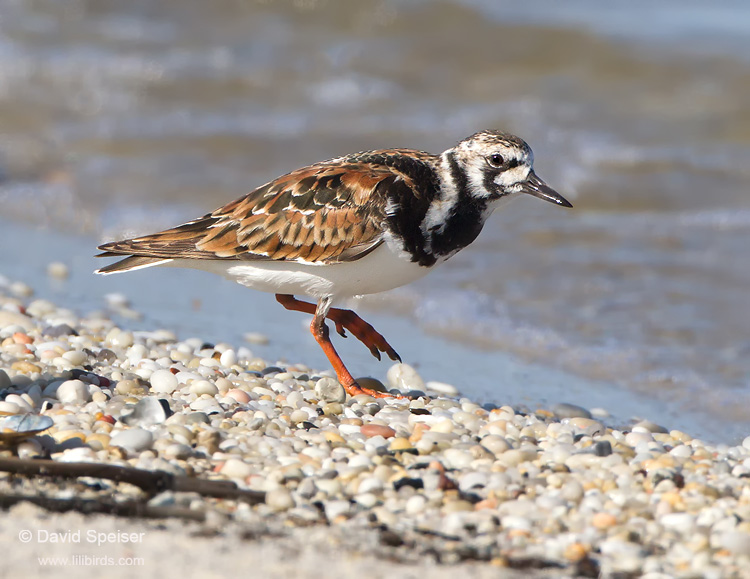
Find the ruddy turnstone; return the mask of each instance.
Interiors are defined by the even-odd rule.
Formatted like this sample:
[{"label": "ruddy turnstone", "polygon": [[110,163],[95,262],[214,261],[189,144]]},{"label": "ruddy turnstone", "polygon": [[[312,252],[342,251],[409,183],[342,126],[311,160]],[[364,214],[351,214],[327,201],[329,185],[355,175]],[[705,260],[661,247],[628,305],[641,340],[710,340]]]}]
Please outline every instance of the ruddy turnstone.
[{"label": "ruddy turnstone", "polygon": [[[439,155],[408,149],[376,150],[356,153],[297,169],[202,217],[166,231],[101,245],[99,257],[127,257],[96,272],[110,274],[161,265],[196,268],[216,273],[248,287],[276,294],[277,301],[287,309],[314,314],[310,329],[332,365],[341,384],[351,396],[362,393],[380,397],[389,395],[359,386],[333,347],[325,320],[330,319],[343,337],[347,329],[380,360],[380,351],[400,362],[400,357],[379,332],[352,311],[331,307],[336,300],[389,290],[418,279],[474,241],[493,209],[523,192],[569,208],[571,204],[539,178],[533,170],[533,153],[526,141],[508,133],[486,130],[468,137]],[[293,297],[300,294],[316,300],[316,305]]]}]

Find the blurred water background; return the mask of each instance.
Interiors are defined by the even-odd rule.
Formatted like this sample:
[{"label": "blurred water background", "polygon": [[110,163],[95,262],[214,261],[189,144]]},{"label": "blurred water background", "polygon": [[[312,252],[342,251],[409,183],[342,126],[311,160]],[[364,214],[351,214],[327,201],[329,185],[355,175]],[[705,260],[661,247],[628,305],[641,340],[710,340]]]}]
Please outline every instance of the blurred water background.
[{"label": "blurred water background", "polygon": [[[36,286],[39,294],[83,311],[101,306],[105,292],[124,291],[146,318],[122,323],[144,327],[164,324],[186,335],[241,341],[244,331],[261,331],[273,340],[263,353],[328,367],[297,314],[285,313],[268,297],[199,272],[147,271],[101,279],[90,275],[96,243],[174,225],[212,209],[281,174],[305,164],[357,150],[396,146],[439,152],[478,129],[499,128],[520,134],[535,148],[537,173],[575,204],[568,212],[529,197],[494,215],[477,242],[417,284],[364,300],[357,306],[391,341],[427,378],[454,382],[464,393],[493,402],[573,402],[604,407],[627,418],[634,413],[726,442],[750,433],[750,4],[740,0],[603,3],[592,0],[517,2],[489,0],[400,1],[108,0],[0,0],[0,272]],[[386,372],[358,344],[342,347],[355,374]],[[47,262],[60,260],[74,267],[68,284],[48,285],[44,273]]]}]

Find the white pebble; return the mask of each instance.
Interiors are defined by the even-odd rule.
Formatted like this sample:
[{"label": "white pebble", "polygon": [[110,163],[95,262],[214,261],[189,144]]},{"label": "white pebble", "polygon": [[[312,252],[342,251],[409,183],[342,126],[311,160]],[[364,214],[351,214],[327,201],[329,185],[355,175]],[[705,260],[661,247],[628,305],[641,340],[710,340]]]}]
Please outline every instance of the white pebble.
[{"label": "white pebble", "polygon": [[77,366],[81,365],[88,359],[85,353],[81,351],[69,351],[62,354],[62,357],[71,363]]},{"label": "white pebble", "polygon": [[70,276],[70,271],[67,265],[63,263],[59,262],[52,262],[47,265],[47,274],[51,277],[58,279],[66,279]]},{"label": "white pebble", "polygon": [[154,371],[150,378],[151,388],[152,392],[169,394],[175,391],[178,387],[178,379],[171,371],[164,369]]},{"label": "white pebble", "polygon": [[104,296],[105,301],[109,307],[116,308],[125,308],[129,307],[130,303],[129,299],[125,295],[121,293],[109,293]]},{"label": "white pebble", "polygon": [[480,444],[489,451],[496,455],[501,454],[510,449],[511,447],[507,440],[501,436],[493,434],[490,434],[481,439]]},{"label": "white pebble", "polygon": [[422,494],[416,494],[408,499],[405,506],[405,510],[408,515],[416,515],[424,511],[427,503],[427,499]]},{"label": "white pebble", "polygon": [[744,532],[734,531],[730,531],[720,536],[718,542],[720,546],[736,555],[750,555],[750,534]]},{"label": "white pebble", "polygon": [[17,405],[20,411],[24,413],[28,413],[33,412],[34,409],[32,404],[29,404],[29,402],[21,396],[16,394],[10,394],[5,397],[5,402]]},{"label": "white pebble", "polygon": [[340,516],[344,516],[349,514],[351,506],[349,501],[341,500],[332,500],[334,501],[327,502],[324,507],[326,516],[330,522]]},{"label": "white pebble", "polygon": [[221,365],[225,367],[229,368],[237,364],[238,359],[236,354],[234,350],[228,349],[222,353],[219,360]]},{"label": "white pebble", "polygon": [[454,386],[450,384],[437,381],[428,381],[424,386],[427,391],[432,391],[444,396],[453,397],[457,397],[460,393],[458,389]]},{"label": "white pebble", "polygon": [[468,492],[476,488],[482,488],[486,486],[488,481],[488,476],[486,473],[478,471],[473,471],[463,475],[459,480],[459,489],[463,492]]},{"label": "white pebble", "polygon": [[530,531],[532,526],[532,524],[530,520],[524,517],[508,515],[501,518],[501,524],[504,529],[516,529]]},{"label": "white pebble", "polygon": [[677,531],[684,534],[691,533],[695,527],[695,516],[689,513],[680,512],[678,513],[672,513],[662,516],[659,521],[663,527]]},{"label": "white pebble", "polygon": [[286,488],[278,488],[266,492],[265,501],[268,506],[275,511],[284,511],[294,507],[295,504],[292,496]]},{"label": "white pebble", "polygon": [[253,469],[250,465],[239,459],[228,459],[221,468],[221,474],[229,478],[243,479],[253,473]]},{"label": "white pebble", "polygon": [[68,380],[59,385],[56,392],[57,399],[61,402],[66,403],[75,403],[88,402],[90,399],[90,394],[87,385],[80,380]]},{"label": "white pebble", "polygon": [[410,389],[423,390],[425,387],[425,383],[416,370],[408,364],[398,363],[390,367],[387,373],[387,381],[391,387],[401,390],[412,390]]},{"label": "white pebble", "polygon": [[4,401],[0,401],[0,415],[13,415],[17,414],[21,412],[21,408],[16,404],[10,402]]},{"label": "white pebble", "polygon": [[[192,383],[189,388],[190,392],[198,396],[204,395],[215,396],[217,395],[219,391],[217,387],[209,381],[205,380],[200,380]],[[153,381],[153,374],[152,379]]]},{"label": "white pebble", "polygon": [[646,443],[650,442],[654,440],[652,434],[646,431],[640,432],[634,432],[629,433],[625,435],[625,442],[630,446],[634,448],[640,443]]},{"label": "white pebble", "polygon": [[359,484],[357,492],[360,494],[365,493],[380,493],[383,489],[383,482],[378,478],[373,476],[363,479]]},{"label": "white pebble", "polygon": [[446,467],[454,469],[463,469],[468,467],[473,460],[472,455],[467,451],[455,448],[448,448],[443,453],[445,464]]}]

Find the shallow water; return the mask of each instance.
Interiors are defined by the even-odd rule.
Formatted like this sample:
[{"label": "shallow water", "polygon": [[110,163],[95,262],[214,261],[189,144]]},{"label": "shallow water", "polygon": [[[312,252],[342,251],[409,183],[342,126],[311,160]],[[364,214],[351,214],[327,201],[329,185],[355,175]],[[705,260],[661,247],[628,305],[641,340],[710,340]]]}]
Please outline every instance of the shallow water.
[{"label": "shallow water", "polygon": [[[20,225],[13,235],[35,236],[39,228],[88,236],[89,243],[173,225],[207,211],[290,169],[342,153],[384,146],[408,146],[437,152],[478,129],[492,127],[516,131],[534,146],[537,172],[576,205],[567,212],[529,197],[494,215],[477,242],[420,282],[366,301],[361,307],[414,320],[439,350],[450,342],[481,348],[482,358],[523,360],[531,369],[556,368],[580,377],[579,385],[601,384],[682,413],[698,412],[736,436],[750,421],[750,99],[750,8],[743,2],[632,4],[625,10],[590,1],[526,5],[493,1],[393,2],[112,2],[0,0],[0,201],[3,217]],[[235,321],[207,276],[192,276],[188,291],[174,272],[158,272],[158,288],[172,295],[176,310],[200,296],[216,323]],[[136,305],[157,323],[164,302],[143,294]],[[2,235],[5,264],[13,257],[6,230]],[[295,324],[294,316],[283,312],[267,320]],[[93,297],[100,279],[82,284]],[[316,362],[313,343],[303,354]],[[27,282],[44,270],[26,270]]]}]

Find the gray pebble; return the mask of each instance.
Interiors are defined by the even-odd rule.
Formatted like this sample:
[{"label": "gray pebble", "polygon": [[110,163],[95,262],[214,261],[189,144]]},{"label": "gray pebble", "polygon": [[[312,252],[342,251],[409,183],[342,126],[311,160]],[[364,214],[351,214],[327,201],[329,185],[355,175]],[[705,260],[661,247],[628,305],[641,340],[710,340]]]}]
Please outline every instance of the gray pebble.
[{"label": "gray pebble", "polygon": [[149,431],[138,428],[132,428],[132,429],[120,431],[111,437],[110,446],[117,446],[133,452],[139,452],[150,448],[153,442],[153,434]]},{"label": "gray pebble", "polygon": [[315,387],[315,392],[321,401],[332,403],[342,403],[346,401],[346,391],[337,380],[327,377],[323,377],[316,382]]},{"label": "gray pebble", "polygon": [[580,417],[589,419],[593,417],[588,410],[580,406],[567,403],[559,403],[552,406],[552,411],[558,419]]},{"label": "gray pebble", "polygon": [[63,336],[68,336],[70,335],[77,336],[78,334],[74,328],[67,324],[63,323],[58,325],[50,326],[45,326],[42,330],[42,334],[45,336],[55,338]]}]

